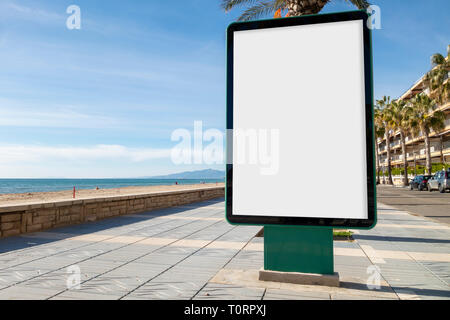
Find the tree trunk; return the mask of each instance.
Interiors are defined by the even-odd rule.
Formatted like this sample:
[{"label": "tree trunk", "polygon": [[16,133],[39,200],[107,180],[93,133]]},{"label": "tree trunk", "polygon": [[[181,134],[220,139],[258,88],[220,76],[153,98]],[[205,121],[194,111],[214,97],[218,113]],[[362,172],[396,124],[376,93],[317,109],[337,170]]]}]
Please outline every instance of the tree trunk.
[{"label": "tree trunk", "polygon": [[401,143],[403,159],[404,175],[403,184],[404,186],[408,186],[409,185],[408,176],[408,165],[406,153],[406,143],[404,134],[401,131],[400,134]]},{"label": "tree trunk", "polygon": [[414,161],[414,176],[418,175],[417,174],[417,165],[416,156],[415,143],[412,144],[413,149]]},{"label": "tree trunk", "polygon": [[432,170],[431,159],[431,148],[430,144],[429,133],[425,130],[421,131],[423,132],[425,139],[426,158],[426,167],[428,175],[431,175]]},{"label": "tree trunk", "polygon": [[329,1],[330,0],[288,0],[287,3],[286,8],[287,6],[289,16],[298,16],[303,15],[316,14],[320,12],[323,8]]},{"label": "tree trunk", "polygon": [[393,185],[392,175],[391,160],[390,140],[390,136],[389,131],[386,127],[386,135],[385,133],[386,139],[386,143],[387,157],[387,161],[388,179],[388,184]]},{"label": "tree trunk", "polygon": [[380,159],[378,147],[378,139],[376,138],[375,144],[375,148],[376,154],[375,152],[376,158],[376,174],[377,172],[376,183],[377,185],[380,184]]}]

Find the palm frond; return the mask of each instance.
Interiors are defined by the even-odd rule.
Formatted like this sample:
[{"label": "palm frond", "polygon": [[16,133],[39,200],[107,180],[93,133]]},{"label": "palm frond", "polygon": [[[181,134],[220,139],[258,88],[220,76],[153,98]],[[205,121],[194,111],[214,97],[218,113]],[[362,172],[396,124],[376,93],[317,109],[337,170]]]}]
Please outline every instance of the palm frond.
[{"label": "palm frond", "polygon": [[[265,0],[221,0],[221,8],[226,12],[238,7],[247,7],[247,8],[238,19],[238,21],[248,21],[253,19],[257,19],[263,16],[271,15],[279,9],[288,9],[288,5],[292,2],[288,0]],[[367,9],[371,4],[366,0],[345,0],[360,9]],[[315,1],[301,0],[301,4],[302,3],[308,7],[313,6]],[[321,1],[321,5],[316,8],[318,13],[322,9],[323,5],[331,1],[332,0]],[[300,8],[300,12],[296,12],[295,15],[299,15],[306,14]],[[306,10],[308,12],[312,10]]]},{"label": "palm frond", "polygon": [[394,130],[398,130],[403,134],[405,135],[409,130],[409,129],[408,117],[409,119],[408,110],[409,109],[405,101],[401,101],[395,100],[397,101],[392,102],[390,107],[388,108],[388,112],[390,116],[391,124],[391,125]]},{"label": "palm frond", "polygon": [[383,98],[379,100],[376,100],[376,103],[378,107],[382,110],[390,105],[391,102],[389,101],[391,100],[390,96],[383,96]]},{"label": "palm frond", "polygon": [[444,64],[446,61],[444,56],[438,53],[433,55],[432,55],[431,59],[431,63],[433,67],[435,66]]},{"label": "palm frond", "polygon": [[432,116],[429,120],[429,124],[432,129],[437,132],[444,129],[445,127],[445,113],[441,111],[435,111]]},{"label": "palm frond", "polygon": [[278,8],[284,9],[287,8],[287,0],[275,0],[275,4],[277,7]]},{"label": "palm frond", "polygon": [[367,9],[370,5],[370,3],[368,1],[364,0],[347,0],[345,1],[350,2],[354,5],[359,9]]},{"label": "palm frond", "polygon": [[227,12],[233,9],[234,8],[245,5],[251,5],[259,1],[257,0],[222,0],[221,8]]},{"label": "palm frond", "polygon": [[238,21],[248,21],[253,19],[257,19],[263,16],[265,16],[274,12],[279,9],[283,9],[284,7],[283,2],[275,0],[274,1],[264,2],[266,1],[260,2],[258,3],[244,11],[240,17],[239,16]]},{"label": "palm frond", "polygon": [[429,134],[431,129],[438,131],[442,130],[445,126],[445,114],[441,111],[435,111],[436,107],[436,101],[427,96],[423,94],[418,94],[413,100],[413,107],[410,111],[409,118],[410,116],[410,125],[415,135],[417,135],[420,131],[424,134]]}]

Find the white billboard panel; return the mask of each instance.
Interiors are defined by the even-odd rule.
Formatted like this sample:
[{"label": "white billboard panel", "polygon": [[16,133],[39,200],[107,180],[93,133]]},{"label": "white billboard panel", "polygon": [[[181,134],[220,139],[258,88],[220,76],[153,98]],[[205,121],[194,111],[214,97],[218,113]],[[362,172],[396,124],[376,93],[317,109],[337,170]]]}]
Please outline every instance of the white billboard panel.
[{"label": "white billboard panel", "polygon": [[365,19],[351,19],[351,20],[264,28],[245,28],[233,30],[232,43],[232,66],[228,66],[232,79],[232,90],[228,94],[232,123],[228,123],[228,129],[233,129],[233,141],[228,142],[228,152],[232,153],[232,169],[227,172],[228,187],[227,194],[232,205],[227,206],[227,216],[232,222],[234,217],[283,217],[317,219],[345,219],[368,220],[371,207],[368,203],[368,181],[372,168],[372,132],[367,101],[372,98],[372,92],[366,92],[368,84],[365,30]]}]

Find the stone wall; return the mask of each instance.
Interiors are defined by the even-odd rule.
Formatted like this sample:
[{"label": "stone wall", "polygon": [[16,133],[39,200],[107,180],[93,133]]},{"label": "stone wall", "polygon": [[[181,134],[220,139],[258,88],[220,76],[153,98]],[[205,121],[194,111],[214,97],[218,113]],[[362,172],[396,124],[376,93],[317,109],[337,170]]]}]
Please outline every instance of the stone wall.
[{"label": "stone wall", "polygon": [[129,196],[117,196],[101,198],[33,204],[8,206],[0,206],[0,238],[16,235],[86,222],[95,221],[111,217],[130,214],[134,214],[157,209],[183,205],[216,198],[224,196],[224,187],[209,187],[207,188],[177,191],[171,191]]}]

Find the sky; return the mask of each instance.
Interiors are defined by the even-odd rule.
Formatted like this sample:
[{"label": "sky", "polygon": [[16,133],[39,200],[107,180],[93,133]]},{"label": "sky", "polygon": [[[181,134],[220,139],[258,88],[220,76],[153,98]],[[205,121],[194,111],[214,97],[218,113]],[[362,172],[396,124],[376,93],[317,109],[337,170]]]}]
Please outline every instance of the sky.
[{"label": "sky", "polygon": [[[220,7],[220,0],[174,0],[170,1],[114,0],[0,0],[0,178],[104,178],[141,177],[208,168],[223,169],[223,164],[176,164],[171,161],[171,151],[177,142],[170,139],[176,129],[193,130],[195,121],[202,121],[203,130],[214,129],[225,131],[225,28],[239,16],[240,10],[224,13]],[[374,86],[376,99],[386,95],[396,98],[402,94],[430,68],[430,56],[437,52],[444,54],[450,41],[450,2],[446,0],[419,1],[415,0],[372,0],[381,10],[381,29],[373,31]],[[65,11],[72,4],[81,8],[81,29],[69,30],[65,24],[70,15]],[[354,10],[346,1],[334,0],[326,6],[323,12],[332,12]]]}]

